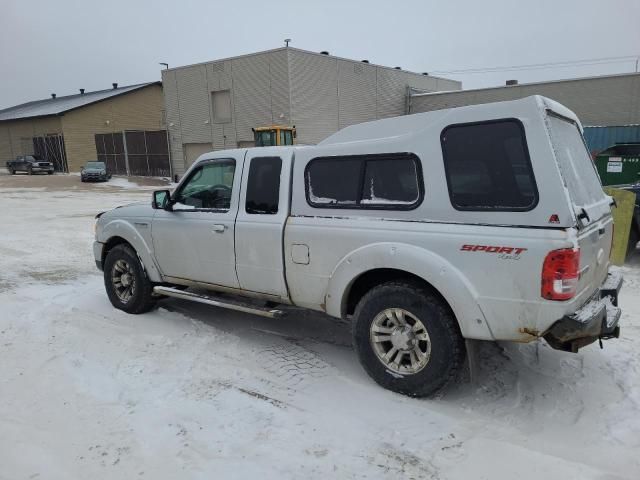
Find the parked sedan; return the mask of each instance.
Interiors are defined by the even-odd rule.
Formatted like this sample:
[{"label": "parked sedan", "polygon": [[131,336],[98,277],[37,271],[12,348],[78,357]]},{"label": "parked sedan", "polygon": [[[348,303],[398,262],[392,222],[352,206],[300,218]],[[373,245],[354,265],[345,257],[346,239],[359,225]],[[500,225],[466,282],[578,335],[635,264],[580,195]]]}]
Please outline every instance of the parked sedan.
[{"label": "parked sedan", "polygon": [[45,161],[34,155],[24,155],[16,157],[15,160],[6,162],[6,167],[10,174],[14,174],[21,171],[30,175],[34,173],[46,173],[50,175],[54,173],[54,166],[52,162]]},{"label": "parked sedan", "polygon": [[95,161],[91,161],[81,168],[81,182],[94,181],[107,181],[111,178],[111,174],[108,173],[106,165],[104,162]]}]

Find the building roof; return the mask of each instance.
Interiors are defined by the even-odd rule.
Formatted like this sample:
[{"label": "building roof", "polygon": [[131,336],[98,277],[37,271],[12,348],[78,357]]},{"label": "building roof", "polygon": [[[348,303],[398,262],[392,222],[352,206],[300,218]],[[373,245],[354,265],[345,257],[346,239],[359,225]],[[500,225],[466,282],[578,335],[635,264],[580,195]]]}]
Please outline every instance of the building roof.
[{"label": "building roof", "polygon": [[600,75],[562,79],[524,83],[519,83],[512,85],[502,85],[470,89],[455,90],[431,92],[422,92],[412,93],[412,97],[419,97],[434,96],[452,94],[463,94],[473,92],[480,92],[496,90],[512,90],[524,87],[565,83],[580,81],[599,80],[611,78],[628,77],[634,77],[640,75],[638,72],[627,72],[629,73],[624,73],[604,75]]},{"label": "building roof", "polygon": [[63,115],[66,112],[73,110],[117,96],[125,94],[153,85],[161,85],[161,82],[156,81],[91,92],[33,101],[8,108],[0,111],[0,121],[6,121],[40,117]]},{"label": "building roof", "polygon": [[[300,53],[331,58],[339,60],[357,63],[363,63],[363,60],[356,60],[338,56],[329,53],[325,54],[320,52],[316,52],[293,47],[279,47],[277,48],[240,55],[212,60],[174,67],[163,70],[164,72],[201,65],[227,61],[254,56],[262,55],[285,50],[295,51]],[[414,75],[427,76],[434,79],[447,80],[460,83],[460,81],[438,76],[406,70],[402,68],[391,67],[373,63],[367,61],[366,64],[376,67],[396,71],[400,71]]]}]

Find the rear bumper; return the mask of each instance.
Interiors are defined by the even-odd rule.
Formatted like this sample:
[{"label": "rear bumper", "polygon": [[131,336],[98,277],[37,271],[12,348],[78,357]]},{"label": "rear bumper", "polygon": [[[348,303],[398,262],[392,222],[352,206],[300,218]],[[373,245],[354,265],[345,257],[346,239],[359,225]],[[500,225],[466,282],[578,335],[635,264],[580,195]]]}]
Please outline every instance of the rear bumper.
[{"label": "rear bumper", "polygon": [[621,314],[621,310],[618,306],[618,294],[621,288],[623,281],[622,275],[618,272],[609,272],[607,279],[592,298],[573,314],[565,316],[553,324],[544,335],[545,340],[555,349],[573,352],[600,339],[618,338],[620,332],[619,321]]}]

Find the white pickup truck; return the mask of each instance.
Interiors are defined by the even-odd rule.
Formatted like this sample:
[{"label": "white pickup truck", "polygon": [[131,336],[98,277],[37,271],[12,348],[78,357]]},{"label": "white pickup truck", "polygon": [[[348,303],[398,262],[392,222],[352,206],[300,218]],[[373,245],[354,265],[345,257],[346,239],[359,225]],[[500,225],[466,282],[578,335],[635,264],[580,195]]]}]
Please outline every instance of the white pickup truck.
[{"label": "white pickup truck", "polygon": [[605,195],[581,134],[581,124],[572,112],[554,101],[537,96],[520,100],[437,111],[370,122],[345,128],[315,146],[254,148],[217,151],[200,156],[174,191],[155,191],[151,203],[121,207],[97,216],[94,256],[113,306],[130,313],[147,312],[160,297],[176,297],[269,316],[281,315],[278,304],[293,305],[352,320],[354,346],[367,373],[383,387],[413,396],[433,395],[455,376],[465,360],[465,339],[527,342],[543,338],[554,348],[573,352],[595,341],[619,336],[617,297],[623,279],[608,269],[613,230],[611,198]]}]

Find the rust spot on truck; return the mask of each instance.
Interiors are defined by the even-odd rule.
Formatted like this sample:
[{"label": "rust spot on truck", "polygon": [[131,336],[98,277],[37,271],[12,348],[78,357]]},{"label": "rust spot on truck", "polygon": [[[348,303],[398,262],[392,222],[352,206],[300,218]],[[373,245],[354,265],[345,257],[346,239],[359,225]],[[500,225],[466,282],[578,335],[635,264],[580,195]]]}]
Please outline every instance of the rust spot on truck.
[{"label": "rust spot on truck", "polygon": [[[538,330],[529,328],[528,327],[524,327],[519,329],[519,332],[525,336],[521,339],[518,341],[522,341],[527,342],[540,337],[540,333]],[[535,338],[530,338],[533,337]]]}]

